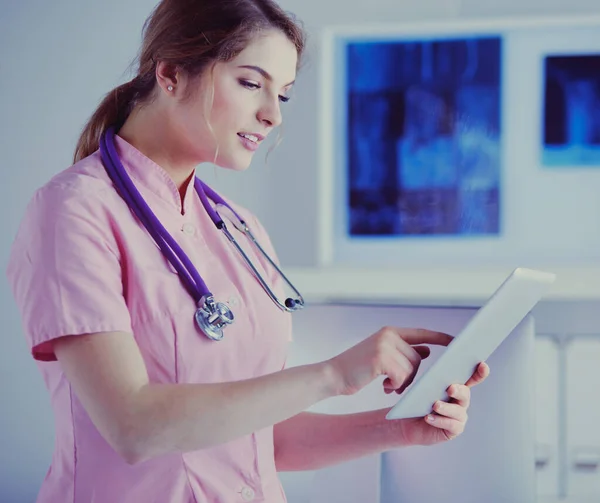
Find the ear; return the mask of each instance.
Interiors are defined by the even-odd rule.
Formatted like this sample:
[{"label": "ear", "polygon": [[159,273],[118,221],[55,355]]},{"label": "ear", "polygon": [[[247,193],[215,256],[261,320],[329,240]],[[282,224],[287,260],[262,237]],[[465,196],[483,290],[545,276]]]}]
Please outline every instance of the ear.
[{"label": "ear", "polygon": [[[177,67],[169,63],[162,61],[158,61],[156,68],[156,78],[159,85],[164,92],[171,94],[181,85],[180,74],[178,71]],[[172,86],[173,91],[168,90],[169,86]]]}]

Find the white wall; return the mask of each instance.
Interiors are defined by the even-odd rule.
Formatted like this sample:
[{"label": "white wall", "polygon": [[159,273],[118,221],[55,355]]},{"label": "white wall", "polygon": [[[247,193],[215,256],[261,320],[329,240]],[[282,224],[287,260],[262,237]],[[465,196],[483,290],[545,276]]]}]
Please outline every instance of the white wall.
[{"label": "white wall", "polygon": [[[74,146],[80,129],[104,94],[127,78],[125,71],[137,51],[142,23],[154,5],[154,0],[85,2],[74,0],[51,2],[40,0],[0,0],[0,116],[2,120],[0,188],[0,265],[4,271],[10,245],[26,203],[33,191],[54,174],[70,165]],[[207,171],[206,178],[239,202],[253,209],[269,229],[284,264],[298,266],[311,265],[316,261],[315,222],[317,217],[315,201],[317,170],[317,42],[319,29],[326,24],[389,21],[406,21],[439,18],[599,12],[598,0],[504,0],[466,0],[462,2],[438,0],[374,0],[367,2],[352,0],[282,0],[282,5],[298,14],[312,34],[308,65],[299,77],[296,95],[287,112],[284,141],[271,157],[268,169],[258,158],[251,170],[242,174]],[[46,469],[53,442],[53,427],[48,397],[22,337],[19,318],[5,281],[0,279],[0,319],[3,328],[0,366],[0,500],[9,502],[32,501]]]}]

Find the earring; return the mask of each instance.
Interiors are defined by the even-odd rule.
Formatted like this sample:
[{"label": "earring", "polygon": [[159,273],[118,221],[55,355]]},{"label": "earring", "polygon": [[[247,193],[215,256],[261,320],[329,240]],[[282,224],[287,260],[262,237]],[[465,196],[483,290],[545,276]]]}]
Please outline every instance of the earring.
[{"label": "earring", "polygon": [[170,85],[167,87],[168,91],[173,91],[174,88],[172,88],[174,87]]}]

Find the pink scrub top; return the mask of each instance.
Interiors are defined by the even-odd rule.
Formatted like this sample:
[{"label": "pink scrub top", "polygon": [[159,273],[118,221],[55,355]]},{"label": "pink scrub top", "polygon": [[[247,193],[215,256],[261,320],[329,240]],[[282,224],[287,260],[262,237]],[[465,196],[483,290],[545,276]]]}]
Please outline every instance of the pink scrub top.
[{"label": "pink scrub top", "polygon": [[[182,208],[180,192],[164,170],[118,135],[114,140],[124,167],[154,213],[186,253],[217,300],[230,304],[236,320],[225,329],[225,339],[215,342],[202,335],[194,323],[195,303],[175,271],[144,227],[116,191],[103,166],[98,151],[55,176],[32,196],[11,250],[7,276],[21,314],[24,333],[50,394],[55,419],[56,439],[51,465],[39,492],[38,503],[235,503],[249,501],[286,502],[275,467],[273,428],[268,427],[228,443],[207,449],[166,455],[134,465],[127,464],[102,437],[66,379],[53,352],[52,340],[60,336],[120,330],[134,334],[152,383],[218,383],[257,377],[284,369],[291,333],[291,314],[282,312],[269,298],[232,245],[207,215],[191,183],[187,187]],[[277,294],[283,296],[283,282],[242,234],[228,226]],[[265,230],[249,211],[231,204],[246,221],[265,250],[274,258],[274,250]]]}]

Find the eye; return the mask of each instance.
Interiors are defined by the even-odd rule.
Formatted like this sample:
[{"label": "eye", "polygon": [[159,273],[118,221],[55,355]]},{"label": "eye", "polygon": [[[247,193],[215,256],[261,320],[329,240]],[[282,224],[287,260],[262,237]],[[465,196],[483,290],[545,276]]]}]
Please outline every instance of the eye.
[{"label": "eye", "polygon": [[239,79],[239,83],[245,88],[253,90],[260,89],[261,87],[259,84],[242,79]]},{"label": "eye", "polygon": [[[260,84],[243,79],[239,79],[239,83],[244,87],[251,90],[256,90],[261,88],[262,86]],[[283,95],[279,95],[278,98],[281,103],[287,103],[290,99],[290,97],[288,96]]]}]

